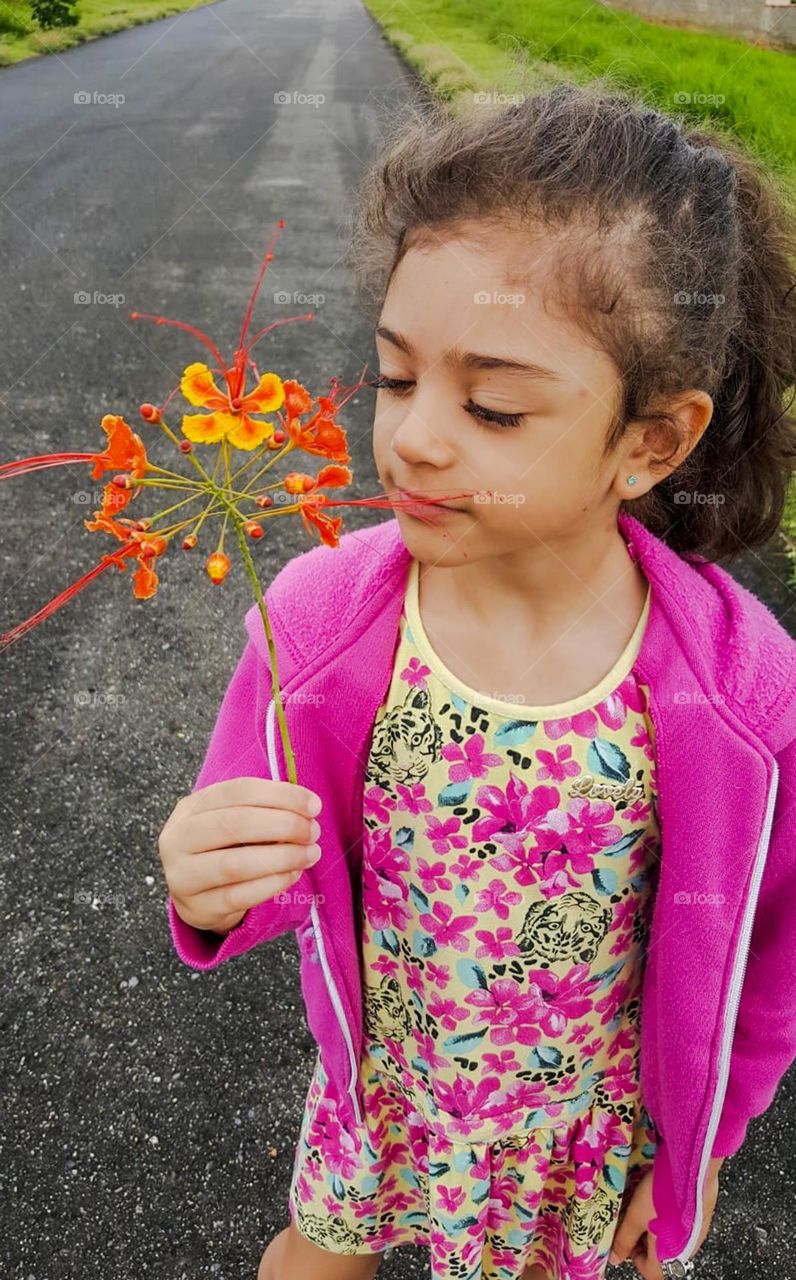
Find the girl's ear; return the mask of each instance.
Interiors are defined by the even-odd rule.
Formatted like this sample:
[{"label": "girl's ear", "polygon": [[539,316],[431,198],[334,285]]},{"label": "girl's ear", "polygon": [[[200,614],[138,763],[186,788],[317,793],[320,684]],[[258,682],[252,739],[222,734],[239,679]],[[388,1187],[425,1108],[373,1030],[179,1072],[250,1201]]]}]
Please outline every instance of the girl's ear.
[{"label": "girl's ear", "polygon": [[[621,467],[616,477],[622,498],[640,497],[662,479],[677,469],[694,449],[710,422],[713,414],[713,401],[707,393],[698,389],[689,389],[652,405],[643,418],[630,425],[627,439],[636,442],[624,453]],[[633,490],[627,487],[627,473],[636,476]]]}]

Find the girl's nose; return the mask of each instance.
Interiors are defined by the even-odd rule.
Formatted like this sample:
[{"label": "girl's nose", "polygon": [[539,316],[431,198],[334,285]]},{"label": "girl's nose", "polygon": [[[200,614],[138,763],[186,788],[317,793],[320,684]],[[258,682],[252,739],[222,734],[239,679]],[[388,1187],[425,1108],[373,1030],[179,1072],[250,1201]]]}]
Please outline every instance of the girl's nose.
[{"label": "girl's nose", "polygon": [[434,424],[439,420],[433,418],[425,411],[422,415],[413,408],[408,410],[392,433],[391,448],[405,464],[413,466],[424,463],[437,468],[443,468],[455,459],[455,455],[443,432]]}]

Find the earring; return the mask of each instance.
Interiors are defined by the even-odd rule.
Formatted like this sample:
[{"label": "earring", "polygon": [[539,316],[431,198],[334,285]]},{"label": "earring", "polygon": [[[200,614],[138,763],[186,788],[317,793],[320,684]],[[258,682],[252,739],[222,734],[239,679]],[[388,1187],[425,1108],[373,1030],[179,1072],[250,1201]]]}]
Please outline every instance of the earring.
[{"label": "earring", "polygon": [[627,477],[627,482],[630,486],[637,482],[637,478],[634,474]]}]

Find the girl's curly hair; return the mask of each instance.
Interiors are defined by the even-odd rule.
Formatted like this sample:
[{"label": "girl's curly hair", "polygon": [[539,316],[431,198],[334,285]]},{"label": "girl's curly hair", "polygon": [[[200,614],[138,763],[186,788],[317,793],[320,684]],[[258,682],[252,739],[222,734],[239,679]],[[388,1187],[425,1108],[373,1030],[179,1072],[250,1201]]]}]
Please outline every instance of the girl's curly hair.
[{"label": "girl's curly hair", "polygon": [[682,555],[714,560],[764,544],[779,528],[796,459],[796,422],[789,412],[796,375],[796,234],[792,215],[764,167],[718,131],[697,128],[599,84],[592,86],[561,85],[506,107],[452,111],[428,98],[411,99],[394,115],[382,153],[359,184],[352,209],[348,255],[365,313],[377,320],[393,271],[409,247],[431,242],[466,225],[476,231],[497,224],[553,233],[559,245],[556,278],[565,307],[616,363],[624,391],[606,440],[605,455],[612,451],[632,421],[650,420],[677,444],[677,420],[655,410],[664,396],[700,387],[714,398],[713,418],[696,446],[674,472],[659,458],[663,476],[648,493],[620,504]]}]

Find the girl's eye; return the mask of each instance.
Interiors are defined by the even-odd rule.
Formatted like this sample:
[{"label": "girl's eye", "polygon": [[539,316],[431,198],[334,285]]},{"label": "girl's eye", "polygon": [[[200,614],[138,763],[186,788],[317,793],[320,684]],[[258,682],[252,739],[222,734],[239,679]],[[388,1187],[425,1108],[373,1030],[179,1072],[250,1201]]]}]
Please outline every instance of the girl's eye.
[{"label": "girl's eye", "polygon": [[[469,400],[463,407],[472,416],[485,422],[505,427],[515,427],[521,425],[522,420],[525,415],[518,413],[510,414],[488,409]],[[374,389],[385,389],[395,393],[399,393],[412,385],[412,381],[389,378],[383,375],[379,375],[369,383]]]}]

